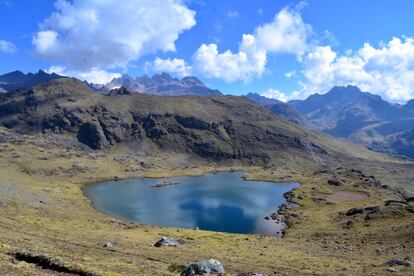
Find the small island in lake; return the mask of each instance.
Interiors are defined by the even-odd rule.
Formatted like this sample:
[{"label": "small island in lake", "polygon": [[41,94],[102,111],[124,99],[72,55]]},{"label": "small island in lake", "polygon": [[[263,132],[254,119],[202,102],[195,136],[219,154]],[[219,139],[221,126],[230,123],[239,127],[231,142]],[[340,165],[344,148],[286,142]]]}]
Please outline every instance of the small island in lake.
[{"label": "small island in lake", "polygon": [[160,188],[168,186],[174,186],[179,184],[179,183],[167,181],[165,181],[149,186],[152,188]]}]

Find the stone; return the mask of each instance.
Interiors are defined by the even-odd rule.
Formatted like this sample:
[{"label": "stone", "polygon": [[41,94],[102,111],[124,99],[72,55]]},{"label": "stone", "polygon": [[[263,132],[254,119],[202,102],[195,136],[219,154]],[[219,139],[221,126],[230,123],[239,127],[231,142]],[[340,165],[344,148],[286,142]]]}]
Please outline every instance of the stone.
[{"label": "stone", "polygon": [[110,242],[105,242],[103,245],[104,249],[105,248],[111,249],[114,248],[114,243]]},{"label": "stone", "polygon": [[7,206],[7,204],[0,202],[0,210],[2,208],[6,208]]},{"label": "stone", "polygon": [[397,258],[393,258],[389,260],[385,263],[388,265],[393,266],[409,266],[411,265],[409,261],[404,259]]},{"label": "stone", "polygon": [[352,216],[358,214],[362,214],[364,212],[364,208],[362,207],[354,207],[356,208],[352,208],[348,210],[345,214],[345,215],[350,216]]},{"label": "stone", "polygon": [[168,246],[181,247],[181,245],[178,241],[173,238],[169,237],[163,237],[153,245],[156,247]]},{"label": "stone", "polygon": [[330,179],[327,181],[329,185],[339,186],[343,185],[343,184],[342,180],[338,179]]},{"label": "stone", "polygon": [[196,262],[189,264],[185,270],[181,273],[181,276],[205,275],[217,275],[224,274],[224,270],[223,266],[219,261],[212,259],[208,260],[204,260]]},{"label": "stone", "polygon": [[389,271],[387,272],[396,273],[400,271],[398,270],[397,269],[393,267],[390,267],[385,270]]}]

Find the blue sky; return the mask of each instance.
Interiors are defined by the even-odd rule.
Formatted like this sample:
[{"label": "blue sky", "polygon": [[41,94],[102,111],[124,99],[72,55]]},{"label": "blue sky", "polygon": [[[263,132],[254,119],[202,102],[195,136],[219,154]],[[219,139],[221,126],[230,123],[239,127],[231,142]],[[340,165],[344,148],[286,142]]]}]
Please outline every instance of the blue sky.
[{"label": "blue sky", "polygon": [[0,0],[0,74],[18,69],[27,72],[43,69],[102,83],[118,74],[127,73],[133,76],[167,71],[176,76],[195,75],[210,86],[232,94],[244,94],[250,91],[285,100],[304,97],[315,92],[325,93],[332,85],[353,84],[395,102],[404,102],[414,97],[414,0],[366,0],[362,1],[350,0],[325,1],[319,0],[297,1],[267,0],[245,1],[170,0],[108,1],[90,0],[58,1]]}]

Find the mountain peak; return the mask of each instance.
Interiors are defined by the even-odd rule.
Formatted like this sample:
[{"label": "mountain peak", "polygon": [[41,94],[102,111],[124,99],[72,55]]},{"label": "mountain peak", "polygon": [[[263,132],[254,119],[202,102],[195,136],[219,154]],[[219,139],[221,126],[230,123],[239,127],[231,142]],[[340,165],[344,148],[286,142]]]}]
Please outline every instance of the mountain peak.
[{"label": "mountain peak", "polygon": [[197,77],[193,76],[187,76],[183,78],[182,77],[181,82],[191,85],[198,86],[203,86],[204,88],[205,84],[204,83],[200,81]]},{"label": "mountain peak", "polygon": [[181,79],[174,78],[169,74],[164,72],[159,74],[156,74],[151,77],[144,75],[140,77],[133,78],[127,75],[123,75],[119,78],[115,78],[109,83],[105,85],[108,90],[124,86],[132,91],[137,92],[151,93],[161,95],[171,95],[169,96],[186,95],[190,94],[193,95],[207,96],[216,95],[222,95],[220,91],[211,89],[209,88],[195,76],[188,76]]},{"label": "mountain peak", "polygon": [[337,94],[341,94],[346,93],[347,95],[351,94],[355,95],[363,93],[357,86],[349,85],[345,86],[335,86],[326,94],[332,94],[330,93]]}]

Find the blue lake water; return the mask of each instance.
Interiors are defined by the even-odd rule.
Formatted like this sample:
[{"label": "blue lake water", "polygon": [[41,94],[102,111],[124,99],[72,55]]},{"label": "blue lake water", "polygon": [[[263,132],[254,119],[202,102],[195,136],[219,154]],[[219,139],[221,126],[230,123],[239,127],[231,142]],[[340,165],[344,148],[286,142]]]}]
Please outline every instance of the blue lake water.
[{"label": "blue lake water", "polygon": [[[284,225],[273,220],[265,220],[264,218],[277,210],[278,206],[286,202],[283,194],[297,187],[299,183],[275,183],[255,181],[244,181],[241,177],[245,174],[238,172],[226,172],[194,177],[182,177],[155,179],[146,178],[109,182],[88,186],[85,191],[86,196],[91,199],[98,210],[116,217],[130,221],[162,226],[192,228],[197,227],[202,230],[236,233],[255,233],[273,235],[279,235]],[[157,188],[151,186],[167,181],[179,184]]]}]

